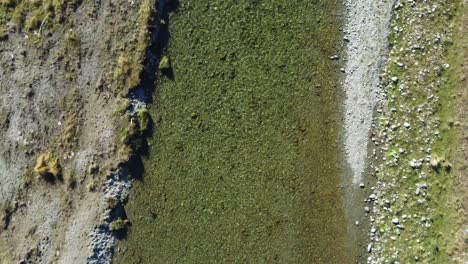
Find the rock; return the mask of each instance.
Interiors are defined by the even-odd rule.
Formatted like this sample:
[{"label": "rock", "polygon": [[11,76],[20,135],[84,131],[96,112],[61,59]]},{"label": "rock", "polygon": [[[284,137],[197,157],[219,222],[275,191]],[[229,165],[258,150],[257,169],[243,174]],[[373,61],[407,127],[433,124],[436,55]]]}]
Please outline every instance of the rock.
[{"label": "rock", "polygon": [[399,219],[397,218],[393,218],[392,221],[393,224],[398,225],[399,223]]},{"label": "rock", "polygon": [[340,58],[336,55],[334,55],[329,58],[332,60],[337,60]]},{"label": "rock", "polygon": [[358,226],[360,222],[359,221],[355,221],[355,225]]},{"label": "rock", "polygon": [[393,83],[397,83],[399,79],[397,78],[399,77],[394,77],[396,76],[392,77],[391,79]]},{"label": "rock", "polygon": [[160,61],[159,66],[158,64],[158,69],[162,71],[169,70],[171,68],[171,64],[170,59],[168,56],[163,56]]},{"label": "rock", "polygon": [[420,188],[416,188],[415,193],[417,195],[421,194],[420,193]]},{"label": "rock", "polygon": [[364,207],[365,212],[368,213],[370,212],[370,208],[368,207]]},{"label": "rock", "polygon": [[413,159],[414,160],[410,161],[410,164],[411,168],[416,169],[420,168],[422,165],[422,163]]},{"label": "rock", "polygon": [[405,128],[410,129],[411,127],[410,123],[406,122],[403,123],[405,124],[403,124]]},{"label": "rock", "polygon": [[359,184],[360,188],[364,188],[365,186],[365,184],[363,183],[361,183]]},{"label": "rock", "polygon": [[371,199],[372,201],[377,199],[376,195],[375,194],[371,194],[369,197],[370,201]]},{"label": "rock", "polygon": [[385,198],[384,203],[387,208],[390,208],[391,204],[391,203],[387,198],[386,200]]}]

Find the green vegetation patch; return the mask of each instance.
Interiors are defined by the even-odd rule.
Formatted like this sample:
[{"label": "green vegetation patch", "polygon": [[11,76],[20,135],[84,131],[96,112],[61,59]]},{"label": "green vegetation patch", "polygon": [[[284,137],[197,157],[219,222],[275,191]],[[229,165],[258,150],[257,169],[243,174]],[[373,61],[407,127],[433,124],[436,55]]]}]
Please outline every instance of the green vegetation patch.
[{"label": "green vegetation patch", "polygon": [[456,147],[455,114],[456,95],[458,91],[460,77],[456,75],[460,57],[455,54],[461,50],[453,45],[454,41],[461,42],[463,38],[453,39],[457,21],[453,18],[461,16],[460,1],[433,1],[429,4],[425,2],[397,4],[390,39],[392,49],[386,76],[388,83],[386,89],[390,111],[380,116],[379,129],[384,142],[386,160],[382,170],[378,173],[379,179],[386,187],[377,206],[382,212],[376,222],[381,249],[377,253],[381,262],[398,263],[412,263],[416,261],[423,263],[451,263],[448,245],[452,243],[450,235],[456,226],[450,219],[454,209],[447,205],[453,180],[452,167],[453,151]]},{"label": "green vegetation patch", "polygon": [[273,263],[309,263],[312,259],[317,263],[344,263],[355,258],[354,245],[349,241],[339,188],[338,147],[339,98],[337,84],[337,65],[328,58],[336,53],[341,40],[338,17],[341,2],[328,0],[312,1],[301,0],[251,1],[184,1],[165,23],[170,29],[169,47],[163,53],[169,56],[173,78],[162,76],[156,85],[158,94],[150,110],[154,120],[155,133],[150,141],[151,151],[150,158],[145,161],[145,174],[141,184],[137,184],[127,207],[128,215],[132,222],[127,242],[122,245],[127,250],[117,258],[119,263]]}]

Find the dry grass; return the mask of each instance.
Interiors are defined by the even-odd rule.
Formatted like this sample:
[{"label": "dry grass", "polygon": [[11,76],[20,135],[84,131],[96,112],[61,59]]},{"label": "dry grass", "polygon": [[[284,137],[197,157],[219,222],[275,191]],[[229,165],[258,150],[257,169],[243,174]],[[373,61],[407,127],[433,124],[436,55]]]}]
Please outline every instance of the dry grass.
[{"label": "dry grass", "polygon": [[150,43],[150,35],[149,28],[152,23],[155,3],[154,0],[144,0],[139,9],[136,27],[138,29],[138,33],[130,43],[130,44],[126,46],[118,58],[116,67],[112,75],[112,82],[114,82],[115,92],[120,93],[124,98],[130,90],[135,88],[141,83],[141,73],[144,67],[143,66],[146,56],[146,51]]},{"label": "dry grass", "polygon": [[34,170],[36,172],[42,177],[47,180],[54,180],[61,175],[61,167],[58,158],[50,152],[47,152],[42,154],[38,157]]}]

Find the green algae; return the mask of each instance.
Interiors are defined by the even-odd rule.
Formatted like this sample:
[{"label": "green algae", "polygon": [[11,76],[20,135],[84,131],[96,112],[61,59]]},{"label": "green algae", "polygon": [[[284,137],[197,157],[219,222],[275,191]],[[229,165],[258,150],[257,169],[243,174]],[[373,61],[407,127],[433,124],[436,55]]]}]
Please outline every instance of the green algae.
[{"label": "green algae", "polygon": [[354,263],[356,248],[349,240],[340,190],[339,115],[339,94],[337,86],[337,65],[328,58],[336,54],[341,38],[338,28],[340,5],[338,0],[248,1],[199,1],[180,1],[180,6],[170,17],[169,29],[171,36],[166,54],[170,56],[173,76],[161,78],[157,83],[155,101],[150,110],[154,123],[154,134],[150,141],[150,156],[145,162],[145,172],[143,180],[135,185],[127,207],[128,217],[132,222],[127,239],[120,246],[123,251],[117,258],[118,263]]}]

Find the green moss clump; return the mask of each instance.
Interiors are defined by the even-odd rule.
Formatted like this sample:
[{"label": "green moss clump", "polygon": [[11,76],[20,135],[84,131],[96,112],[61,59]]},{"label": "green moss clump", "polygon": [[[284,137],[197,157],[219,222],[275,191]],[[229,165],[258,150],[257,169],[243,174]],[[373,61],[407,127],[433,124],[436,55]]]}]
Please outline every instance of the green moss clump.
[{"label": "green moss clump", "polygon": [[148,131],[151,125],[151,117],[147,109],[145,108],[141,108],[143,109],[138,110],[137,114],[139,127],[141,133],[144,133]]},{"label": "green moss clump", "polygon": [[131,133],[129,128],[125,128],[121,130],[120,135],[120,142],[124,144],[129,144],[131,140],[131,137],[132,133]]},{"label": "green moss clump", "polygon": [[123,114],[130,108],[131,104],[129,100],[125,99],[118,105],[117,109],[114,110],[114,114],[118,114],[122,115]]},{"label": "green moss clump", "polygon": [[170,60],[168,56],[163,56],[161,59],[160,63],[159,64],[158,69],[161,71],[169,70],[171,67],[171,65]]},{"label": "green moss clump", "polygon": [[119,231],[127,228],[131,224],[129,220],[127,219],[123,220],[123,219],[119,217],[118,219],[112,222],[109,226],[109,230],[115,232],[115,231]]}]

